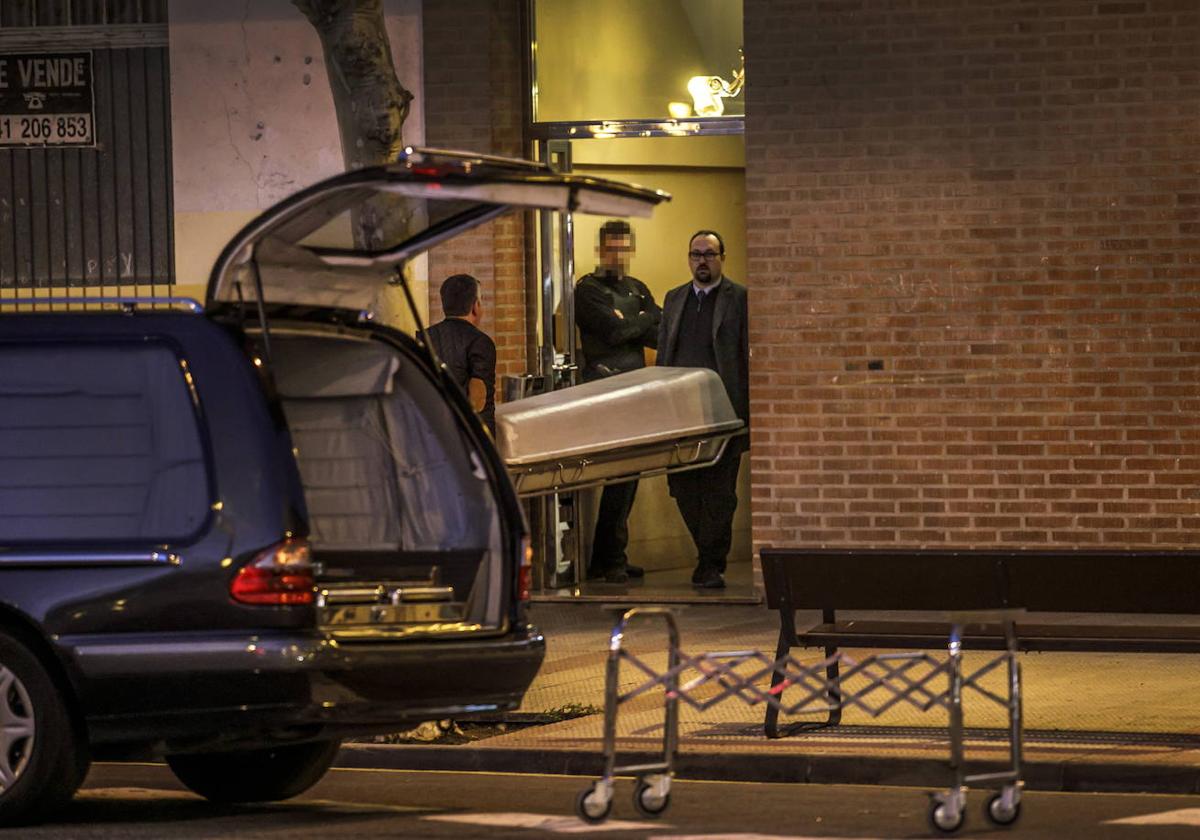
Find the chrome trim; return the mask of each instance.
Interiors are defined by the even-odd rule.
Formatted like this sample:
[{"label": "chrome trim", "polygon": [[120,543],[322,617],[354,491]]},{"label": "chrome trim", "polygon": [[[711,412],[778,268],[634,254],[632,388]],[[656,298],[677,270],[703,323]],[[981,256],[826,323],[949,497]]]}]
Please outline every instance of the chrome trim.
[{"label": "chrome trim", "polygon": [[535,0],[526,0],[525,7],[526,32],[522,33],[525,37],[528,49],[525,56],[529,99],[527,117],[535,125],[538,121],[538,96],[539,92],[537,66],[537,47],[536,4]]},{"label": "chrome trim", "polygon": [[389,596],[391,605],[414,603],[452,602],[454,598],[454,588],[449,586],[400,586],[393,589]]},{"label": "chrome trim", "polygon": [[[554,211],[544,209],[538,211],[538,238],[541,274],[540,281],[540,307],[541,335],[538,360],[539,372],[544,378],[547,389],[553,390],[553,383],[555,356],[554,339],[554,290],[558,266],[555,260],[554,245],[555,230],[554,221]],[[548,143],[542,145],[541,151],[549,164],[552,153]]]},{"label": "chrome trim", "polygon": [[21,291],[16,289],[13,297],[0,297],[0,309],[12,306],[19,307],[25,305],[36,307],[40,305],[52,306],[57,305],[69,306],[76,305],[111,305],[134,309],[140,306],[181,306],[195,313],[202,313],[204,309],[202,304],[193,298],[164,296],[106,296],[84,297],[57,296],[53,297],[20,297],[16,295]]},{"label": "chrome trim", "polygon": [[0,551],[0,566],[25,565],[43,567],[112,566],[178,566],[182,562],[179,555],[164,551],[154,551],[146,553],[122,552],[86,552],[73,553]]},{"label": "chrome trim", "polygon": [[[613,484],[699,469],[711,466],[722,457],[731,438],[747,434],[745,427],[732,432],[708,435],[695,439],[676,442],[672,449],[662,452],[669,457],[666,463],[606,476],[587,477],[598,468],[628,458],[647,457],[642,453],[654,447],[635,447],[625,450],[615,450],[605,457],[578,456],[555,462],[515,466],[507,470],[519,497],[525,499],[602,487]],[[550,472],[553,476],[551,485],[533,489],[527,487],[530,477],[540,477]],[[695,446],[694,454],[686,455],[684,450]]]},{"label": "chrome trim", "polygon": [[743,135],[745,130],[745,118],[741,116],[690,118],[685,120],[661,119],[592,120],[533,123],[529,128],[531,137],[536,140],[573,139],[577,140],[637,137],[694,136],[719,135]]},{"label": "chrome trim", "polygon": [[412,583],[386,584],[387,583],[321,587],[317,593],[317,606],[353,605],[360,606],[415,603],[451,602],[454,598],[454,588],[449,586],[440,586],[422,582]]},{"label": "chrome trim", "polygon": [[353,629],[371,628],[377,630],[430,633],[473,633],[482,629],[482,625],[465,621],[466,606],[459,602],[431,602],[423,603],[356,605],[342,605],[325,607],[318,610],[318,621],[323,630],[338,632]]},{"label": "chrome trim", "polygon": [[[567,386],[576,384],[576,374],[578,370],[578,359],[576,351],[575,274],[576,270],[574,258],[575,234],[573,212],[569,209],[560,215],[560,257],[562,261],[560,298],[563,317],[563,380]],[[571,145],[569,141],[561,143],[560,155],[562,168],[568,172],[573,168]]]},{"label": "chrome trim", "polygon": [[193,407],[194,411],[199,412],[201,408],[201,402],[189,367],[186,359],[179,358],[178,361],[183,380],[188,391]]},{"label": "chrome trim", "polygon": [[316,604],[319,608],[337,604],[381,604],[387,600],[388,590],[380,584],[371,586],[355,587],[323,588],[318,590]]}]

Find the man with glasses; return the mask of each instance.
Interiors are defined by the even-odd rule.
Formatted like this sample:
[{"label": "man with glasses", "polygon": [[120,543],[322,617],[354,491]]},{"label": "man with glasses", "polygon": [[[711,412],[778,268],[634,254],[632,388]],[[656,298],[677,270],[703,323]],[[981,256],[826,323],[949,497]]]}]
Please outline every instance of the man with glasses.
[{"label": "man with glasses", "polygon": [[[700,230],[689,239],[690,281],[666,293],[659,336],[657,364],[665,366],[710,368],[719,374],[736,414],[749,425],[747,294],[744,287],[723,276],[724,241],[717,231]],[[699,558],[691,582],[700,588],[717,589],[725,587],[723,575],[732,541],[732,524],[737,505],[736,486],[741,454],[749,448],[746,435],[731,439],[722,457],[711,467],[668,475],[669,487],[696,546]]]},{"label": "man with glasses", "polygon": [[[575,315],[580,334],[584,361],[583,378],[585,382],[644,367],[644,347],[656,348],[661,311],[646,285],[627,273],[634,251],[634,237],[629,223],[621,220],[609,220],[600,227],[597,246],[598,268],[580,280],[575,289]],[[588,579],[619,583],[644,576],[644,569],[628,563],[626,552],[628,541],[628,520],[638,485],[636,481],[606,485],[602,492],[588,572]]]}]

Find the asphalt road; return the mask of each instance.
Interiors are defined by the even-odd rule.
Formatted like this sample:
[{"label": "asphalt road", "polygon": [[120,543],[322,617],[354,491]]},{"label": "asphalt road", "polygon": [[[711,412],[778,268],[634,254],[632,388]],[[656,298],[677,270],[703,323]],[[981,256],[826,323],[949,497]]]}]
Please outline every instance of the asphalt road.
[{"label": "asphalt road", "polygon": [[[158,840],[165,838],[357,838],[527,838],[552,836],[708,840],[766,840],[770,838],[903,838],[932,836],[926,822],[926,792],[912,788],[705,782],[675,782],[668,812],[652,823],[638,817],[631,804],[632,780],[619,780],[611,820],[595,828],[573,817],[574,797],[590,780],[577,777],[499,774],[335,769],[306,795],[290,802],[261,806],[215,807],[181,789],[163,764],[101,764],[94,767],[81,793],[53,824],[0,831],[0,840],[65,840],[103,838]],[[981,815],[986,794],[972,792],[966,827],[956,836],[1107,840],[1192,840],[1200,835],[1200,797],[1108,794],[1027,793],[1018,825],[1008,829],[992,828]]]}]

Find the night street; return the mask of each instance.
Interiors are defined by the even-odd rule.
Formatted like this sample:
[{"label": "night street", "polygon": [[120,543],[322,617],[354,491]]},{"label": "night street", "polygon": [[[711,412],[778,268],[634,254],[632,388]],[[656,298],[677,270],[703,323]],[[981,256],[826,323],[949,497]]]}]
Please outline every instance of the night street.
[{"label": "night street", "polygon": [[[572,815],[573,797],[590,781],[579,777],[459,773],[334,770],[306,795],[290,802],[265,806],[221,807],[210,805],[181,789],[163,765],[98,764],[57,824],[1,831],[0,838],[147,838],[262,838],[421,837],[522,838],[551,835],[674,838],[806,838],[810,837],[899,838],[930,836],[925,820],[925,791],[913,788],[677,782],[668,814],[653,824],[638,818],[630,803],[631,781],[619,780],[612,818],[601,826],[589,827]],[[1163,840],[1194,837],[1200,821],[1200,797],[1137,795],[1031,793],[1024,798],[1022,819],[1014,829],[993,829],[981,816],[984,793],[972,792],[966,828],[956,836]]]},{"label": "night street", "polygon": [[0,0],[0,840],[86,840],[628,837],[674,840],[967,837],[1200,840],[1200,50],[1200,0],[794,0]]}]

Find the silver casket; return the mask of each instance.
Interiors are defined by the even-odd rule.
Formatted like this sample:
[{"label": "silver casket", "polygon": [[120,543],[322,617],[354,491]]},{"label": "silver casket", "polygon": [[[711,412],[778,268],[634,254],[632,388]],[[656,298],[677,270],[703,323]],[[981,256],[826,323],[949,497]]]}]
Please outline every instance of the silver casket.
[{"label": "silver casket", "polygon": [[533,496],[580,489],[648,476],[708,466],[720,457],[731,437],[744,433],[744,422],[736,416],[717,373],[700,368],[651,367],[496,406],[497,446],[520,496]]}]

